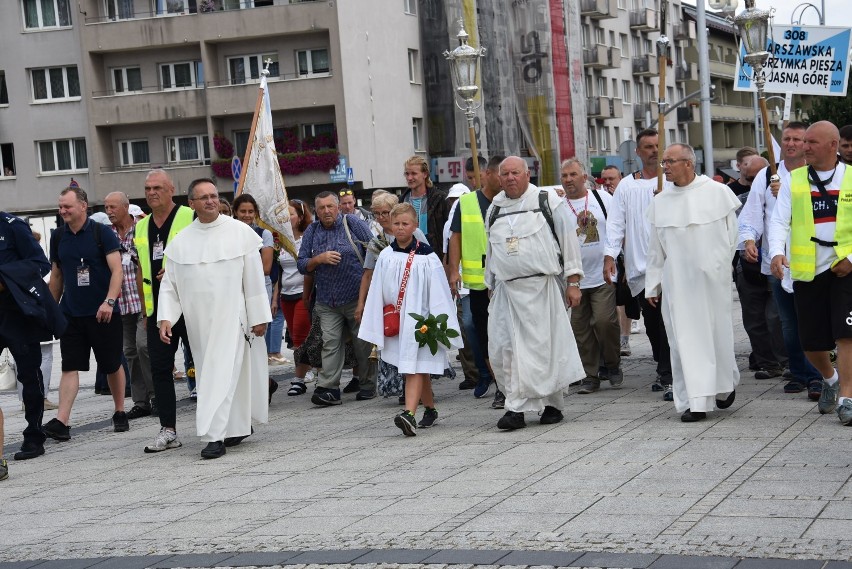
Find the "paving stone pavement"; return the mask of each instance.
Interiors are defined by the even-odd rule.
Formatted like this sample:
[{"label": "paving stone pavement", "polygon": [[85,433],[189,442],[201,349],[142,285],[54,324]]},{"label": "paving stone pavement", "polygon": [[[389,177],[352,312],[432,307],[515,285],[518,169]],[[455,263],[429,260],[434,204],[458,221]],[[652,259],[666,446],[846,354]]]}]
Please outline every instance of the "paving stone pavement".
[{"label": "paving stone pavement", "polygon": [[[490,409],[490,397],[478,401],[446,378],[434,384],[441,419],[437,426],[406,439],[393,425],[396,397],[357,402],[348,394],[337,408],[315,408],[306,396],[285,396],[292,365],[271,369],[283,386],[273,398],[269,423],[221,459],[206,462],[198,455],[203,445],[194,435],[194,402],[180,402],[177,425],[183,448],[149,456],[141,451],[159,430],[156,418],[134,419],[128,433],[110,432],[111,399],[93,394],[94,373],[84,373],[72,420],[72,441],[47,443],[45,457],[20,463],[10,459],[20,443],[24,420],[15,394],[0,392],[0,404],[6,416],[6,448],[11,477],[0,484],[0,568],[295,567],[551,567],[848,569],[852,542],[852,430],[843,429],[835,415],[821,416],[805,394],[784,395],[782,378],[757,381],[747,369],[748,344],[735,302],[736,351],[743,377],[734,406],[695,424],[682,424],[672,406],[650,389],[655,370],[645,334],[631,336],[633,355],[624,359],[624,389],[567,395],[565,422],[544,426],[527,413],[527,429],[501,433],[495,425],[502,412]],[[52,400],[57,398],[59,355],[56,348]],[[186,386],[177,385],[179,397],[187,397]]]}]

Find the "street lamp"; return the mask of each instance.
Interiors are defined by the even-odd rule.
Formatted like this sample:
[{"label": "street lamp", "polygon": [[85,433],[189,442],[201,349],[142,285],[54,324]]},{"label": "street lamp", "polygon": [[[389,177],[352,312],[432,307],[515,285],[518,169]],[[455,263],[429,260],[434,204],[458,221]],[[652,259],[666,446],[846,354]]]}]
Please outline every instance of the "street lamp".
[{"label": "street lamp", "polygon": [[[819,17],[820,25],[825,25],[825,0],[821,1],[822,11],[813,4],[806,2],[798,5],[794,8],[791,14],[791,25],[800,26],[805,13],[810,8],[817,12]],[[796,11],[801,9],[797,20],[796,18]]]},{"label": "street lamp", "polygon": [[[463,20],[459,19],[460,30],[457,36],[460,45],[451,51],[446,51],[442,54],[449,61],[455,93],[458,97],[455,101],[456,106],[465,113],[468,123],[470,144],[472,156],[475,189],[480,188],[480,175],[474,125],[475,112],[481,105],[481,101],[476,101],[475,99],[479,91],[477,80],[478,67],[480,58],[484,57],[486,51],[485,47],[473,48],[467,42],[469,37],[463,26]],[[465,104],[459,104],[458,98]]]},{"label": "street lamp", "polygon": [[764,88],[765,84],[765,75],[763,70],[771,54],[767,50],[767,36],[769,24],[770,11],[755,9],[755,0],[745,0],[746,9],[734,18],[734,22],[738,29],[746,54],[743,58],[744,62],[752,68],[754,82],[756,86],[760,110],[764,128],[765,143],[769,157],[772,175],[776,175],[777,171],[769,124]]}]

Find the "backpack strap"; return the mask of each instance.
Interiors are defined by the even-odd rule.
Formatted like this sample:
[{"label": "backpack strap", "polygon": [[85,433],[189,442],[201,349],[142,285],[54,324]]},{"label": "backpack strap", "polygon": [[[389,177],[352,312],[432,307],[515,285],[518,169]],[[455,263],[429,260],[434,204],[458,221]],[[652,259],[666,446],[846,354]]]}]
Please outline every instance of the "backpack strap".
[{"label": "backpack strap", "polygon": [[556,232],[551,209],[549,205],[547,190],[541,190],[539,194],[539,207],[541,212],[545,218],[551,231],[553,237],[557,246],[557,256],[561,268],[564,268],[564,262],[560,246],[560,243]]},{"label": "backpack strap", "polygon": [[593,189],[591,190],[595,198],[602,210],[604,217],[605,221],[607,218],[607,212],[606,207],[605,207],[597,189]]},{"label": "backpack strap", "polygon": [[359,261],[360,265],[364,265],[364,259],[361,253],[352,238],[348,222],[348,214],[343,214],[343,224],[347,238],[349,241]]}]

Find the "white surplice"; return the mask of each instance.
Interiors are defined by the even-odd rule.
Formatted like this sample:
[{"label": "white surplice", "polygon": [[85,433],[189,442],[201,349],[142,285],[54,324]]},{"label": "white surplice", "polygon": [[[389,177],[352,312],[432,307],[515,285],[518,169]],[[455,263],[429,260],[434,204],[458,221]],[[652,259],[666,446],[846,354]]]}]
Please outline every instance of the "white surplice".
[{"label": "white surplice", "polygon": [[377,345],[381,352],[382,360],[397,367],[400,374],[425,373],[442,375],[448,364],[445,345],[439,343],[437,352],[433,355],[428,346],[420,347],[414,337],[416,322],[408,313],[414,313],[424,316],[431,314],[437,316],[445,313],[448,317],[447,327],[459,333],[458,337],[450,338],[450,345],[458,349],[463,346],[457,315],[457,310],[451,296],[445,272],[439,259],[434,253],[414,255],[409,276],[400,311],[400,330],[398,336],[384,337],[383,306],[391,304],[396,305],[405,267],[410,254],[396,251],[389,245],[381,251],[376,263],[366,301],[358,335],[363,340]]},{"label": "white surplice", "polygon": [[671,352],[674,400],[677,411],[705,412],[714,410],[716,398],[724,399],[739,384],[739,373],[735,362],[732,315],[731,262],[737,243],[738,225],[736,214],[741,202],[728,187],[701,174],[688,185],[681,187],[673,185],[655,197],[648,209],[648,217],[651,227],[645,282],[646,298],[662,295],[661,307]]},{"label": "white surplice", "polygon": [[[583,275],[580,250],[575,230],[570,225],[568,206],[555,192],[548,192],[548,199],[558,240],[557,244],[543,213],[531,211],[539,208],[539,189],[531,184],[526,192],[517,199],[510,199],[503,191],[495,197],[485,219],[489,220],[494,207],[500,207],[500,215],[488,231],[485,278],[487,286],[493,291],[489,307],[488,333],[490,362],[499,388],[506,396],[505,408],[512,412],[541,411],[547,406],[563,409],[563,392],[573,382],[585,377],[565,302],[565,280],[570,275]],[[562,253],[564,268],[559,265],[558,252]]]},{"label": "white surplice", "polygon": [[268,363],[264,338],[252,335],[251,327],[270,322],[272,317],[266,291],[259,249],[263,242],[248,225],[220,214],[213,222],[205,224],[196,220],[169,242],[165,252],[168,261],[159,292],[158,319],[175,323],[183,314],[196,368],[198,397],[196,417],[198,434],[204,442],[221,441],[228,437],[246,436],[251,434],[251,421],[266,422],[268,417]]}]

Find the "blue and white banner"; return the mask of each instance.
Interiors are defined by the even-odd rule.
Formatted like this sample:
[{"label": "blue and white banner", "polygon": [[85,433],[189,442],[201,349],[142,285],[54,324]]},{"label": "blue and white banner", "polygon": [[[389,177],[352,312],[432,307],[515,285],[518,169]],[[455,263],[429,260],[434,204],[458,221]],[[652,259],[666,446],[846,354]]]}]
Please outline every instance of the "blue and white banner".
[{"label": "blue and white banner", "polygon": [[[845,96],[847,91],[850,42],[850,28],[818,26],[773,25],[771,29],[771,38],[767,39],[767,50],[771,53],[764,71],[766,78],[765,92],[773,93],[793,92],[799,94],[830,96]],[[742,61],[746,50],[741,44],[736,69],[735,91],[755,91],[752,67]]]}]

